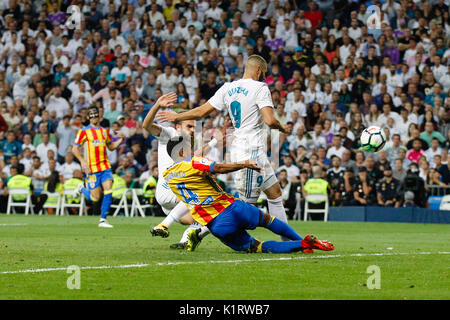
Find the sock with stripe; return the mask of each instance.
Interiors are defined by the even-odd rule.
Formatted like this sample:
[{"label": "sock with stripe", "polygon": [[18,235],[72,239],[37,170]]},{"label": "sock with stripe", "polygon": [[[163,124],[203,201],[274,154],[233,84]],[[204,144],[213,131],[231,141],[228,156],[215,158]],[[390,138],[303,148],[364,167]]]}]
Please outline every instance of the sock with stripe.
[{"label": "sock with stripe", "polygon": [[302,240],[303,238],[290,226],[285,222],[282,221],[275,217],[271,216],[271,218],[269,222],[266,226],[262,226],[279,235],[288,240],[284,240],[284,241],[297,240]]},{"label": "sock with stripe", "polygon": [[194,229],[202,228],[201,227],[201,225],[196,222],[193,222],[184,232],[180,240],[180,243],[183,243],[188,241],[188,234],[189,230]]},{"label": "sock with stripe", "polygon": [[200,231],[198,235],[200,239],[203,239],[205,237],[209,234],[210,234],[210,230],[205,226],[202,226]]},{"label": "sock with stripe", "polygon": [[102,219],[106,219],[108,214],[109,213],[112,202],[112,190],[107,190],[109,191],[105,191],[104,194],[102,203],[101,208],[101,217]]},{"label": "sock with stripe", "polygon": [[287,253],[296,252],[300,251],[302,247],[301,242],[302,241],[263,241],[258,247],[257,252],[268,253]]},{"label": "sock with stripe", "polygon": [[[278,197],[280,198],[272,199],[267,199],[268,203],[268,207],[269,213],[270,215],[275,217],[284,222],[287,223],[287,218],[285,209],[282,202],[282,197]],[[288,241],[291,240],[282,236],[281,239],[284,241]]]}]

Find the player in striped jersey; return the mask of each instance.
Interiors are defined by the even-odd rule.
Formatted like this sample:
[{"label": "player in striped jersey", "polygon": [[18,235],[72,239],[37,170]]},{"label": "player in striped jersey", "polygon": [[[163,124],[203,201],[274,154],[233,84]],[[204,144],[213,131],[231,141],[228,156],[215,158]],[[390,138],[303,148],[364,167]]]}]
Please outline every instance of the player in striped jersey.
[{"label": "player in striped jersey", "polygon": [[[88,188],[84,188],[84,183],[80,183],[79,187],[76,191],[83,193],[87,199],[97,203],[101,197],[103,188],[103,201],[101,205],[101,216],[98,227],[113,228],[106,220],[112,203],[112,192],[113,174],[110,163],[107,157],[107,148],[112,151],[119,147],[125,138],[122,132],[116,132],[121,138],[113,142],[107,129],[100,127],[99,111],[97,107],[93,106],[88,109],[89,125],[79,130],[73,148],[73,153],[79,161],[86,176]],[[81,148],[85,144],[84,156]]]},{"label": "player in striped jersey", "polygon": [[[203,226],[207,226],[213,235],[220,239],[224,244],[237,251],[276,253],[285,253],[301,251],[307,253],[312,253],[314,249],[330,251],[335,247],[327,241],[321,241],[311,235],[307,235],[304,239],[291,227],[285,222],[260,210],[249,203],[233,197],[225,193],[212,177],[211,173],[227,173],[246,168],[261,172],[261,168],[253,161],[245,161],[238,163],[217,163],[201,156],[193,156],[182,161],[184,150],[189,149],[189,145],[177,136],[167,143],[167,152],[176,162],[164,171],[163,176],[176,196],[187,205],[194,220]],[[246,230],[252,230],[257,227],[264,227],[277,234],[289,239],[289,241],[265,241],[261,242],[252,237]],[[193,251],[200,241],[199,234],[201,229],[190,229],[187,247],[188,251]]]}]

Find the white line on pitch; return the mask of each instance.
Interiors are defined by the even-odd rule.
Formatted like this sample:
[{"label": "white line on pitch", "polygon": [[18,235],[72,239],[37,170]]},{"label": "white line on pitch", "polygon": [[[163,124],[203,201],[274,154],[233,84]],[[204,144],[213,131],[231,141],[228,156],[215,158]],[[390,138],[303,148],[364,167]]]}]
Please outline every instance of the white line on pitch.
[{"label": "white line on pitch", "polygon": [[0,226],[24,226],[29,224],[22,224],[18,223],[16,224],[0,224]]},{"label": "white line on pitch", "polygon": [[[312,259],[329,259],[333,258],[356,257],[381,256],[410,255],[428,255],[433,254],[446,255],[450,254],[450,252],[418,252],[416,253],[378,253],[356,254],[330,255],[307,256],[287,257],[271,258],[251,259],[229,260],[220,260],[198,261],[161,262],[153,264],[134,264],[111,266],[91,266],[79,267],[83,270],[108,269],[140,268],[151,266],[167,266],[186,265],[224,263],[222,264],[233,263],[262,262],[271,261],[307,260]],[[65,271],[68,269],[63,267],[56,268],[49,268],[31,269],[0,272],[1,274],[37,273],[56,271]]]}]

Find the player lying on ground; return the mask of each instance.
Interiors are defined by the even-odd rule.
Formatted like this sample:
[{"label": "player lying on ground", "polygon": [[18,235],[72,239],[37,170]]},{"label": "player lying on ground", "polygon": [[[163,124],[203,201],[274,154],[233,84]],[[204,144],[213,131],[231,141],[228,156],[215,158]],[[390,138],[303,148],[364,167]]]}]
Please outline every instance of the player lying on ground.
[{"label": "player lying on ground", "polygon": [[[155,116],[161,107],[170,107],[177,101],[177,94],[173,93],[169,93],[160,97],[152,107],[143,122],[143,128],[158,139],[158,162],[159,176],[156,191],[156,199],[163,211],[168,216],[159,224],[150,230],[152,235],[166,237],[169,235],[168,229],[172,223],[176,221],[182,224],[190,226],[185,231],[178,243],[171,245],[171,248],[175,248],[184,249],[187,242],[188,231],[193,228],[200,228],[199,224],[193,220],[192,216],[189,214],[189,210],[184,203],[179,201],[175,194],[170,189],[162,174],[165,169],[172,165],[174,161],[167,152],[167,143],[171,138],[183,136],[191,140],[191,146],[190,151],[193,152],[193,140],[195,120],[189,120],[176,123],[176,129],[171,127],[163,127],[154,123]],[[206,145],[200,152],[206,152],[206,149],[212,145]],[[209,231],[205,228],[202,233],[206,235]]]},{"label": "player lying on ground", "polygon": [[[118,148],[124,140],[124,135],[120,131],[115,133],[121,137],[116,141],[112,142],[108,131],[100,126],[100,122],[99,111],[97,107],[93,106],[88,108],[88,113],[89,125],[79,130],[74,144],[73,151],[74,156],[79,160],[87,181],[88,188],[84,188],[84,183],[80,183],[77,193],[83,193],[86,198],[95,203],[101,199],[103,188],[103,200],[101,206],[101,215],[99,227],[112,228],[113,226],[108,223],[106,219],[111,207],[112,201],[112,192],[113,174],[109,160],[108,160],[106,148],[112,151]],[[86,142],[86,149],[87,161],[83,155],[81,149]]]},{"label": "player lying on ground", "polygon": [[[206,225],[213,235],[220,239],[226,245],[237,251],[276,253],[286,253],[300,251],[307,253],[312,253],[314,249],[329,251],[335,248],[330,242],[317,240],[314,236],[308,235],[303,239],[295,230],[286,223],[260,210],[251,204],[233,197],[225,193],[212,177],[211,173],[227,173],[246,168],[257,171],[261,170],[253,160],[246,161],[239,163],[217,163],[200,156],[193,156],[185,160],[183,156],[189,148],[183,141],[183,137],[177,137],[170,140],[167,145],[167,152],[176,162],[164,171],[163,175],[175,195],[190,208],[190,212],[195,221],[204,226]],[[261,242],[253,238],[246,230],[252,230],[258,227],[263,227],[290,240],[291,241],[267,241]],[[189,232],[188,251],[194,251],[202,239],[199,235],[200,229],[191,229]]]}]

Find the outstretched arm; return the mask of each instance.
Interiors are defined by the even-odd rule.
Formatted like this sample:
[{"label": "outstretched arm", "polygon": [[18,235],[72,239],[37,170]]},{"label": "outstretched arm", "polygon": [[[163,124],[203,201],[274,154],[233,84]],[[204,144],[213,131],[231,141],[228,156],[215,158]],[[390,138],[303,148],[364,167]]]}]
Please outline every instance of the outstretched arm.
[{"label": "outstretched arm", "polygon": [[151,134],[154,136],[159,136],[161,132],[161,127],[154,123],[155,116],[161,107],[167,107],[172,106],[175,102],[178,96],[172,92],[167,94],[160,97],[155,103],[148,113],[143,122],[143,128],[147,130]]},{"label": "outstretched arm", "polygon": [[216,109],[208,102],[199,107],[186,112],[181,113],[177,113],[172,111],[163,111],[158,114],[156,118],[158,121],[165,122],[169,122],[189,120],[196,120],[200,119],[204,117]]},{"label": "outstretched arm", "polygon": [[236,163],[215,163],[212,170],[213,173],[227,173],[235,171],[242,169],[247,168],[258,171],[258,172],[262,170],[261,169],[254,161],[250,160],[247,160],[242,162]]}]

